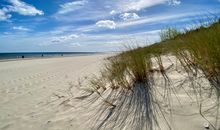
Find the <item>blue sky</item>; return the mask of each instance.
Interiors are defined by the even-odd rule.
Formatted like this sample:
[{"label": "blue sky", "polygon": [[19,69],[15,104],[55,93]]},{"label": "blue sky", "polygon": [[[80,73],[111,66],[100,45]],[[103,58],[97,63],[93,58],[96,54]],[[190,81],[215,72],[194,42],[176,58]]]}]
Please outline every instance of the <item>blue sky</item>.
[{"label": "blue sky", "polygon": [[209,16],[214,17],[220,17],[220,0],[0,0],[0,52],[24,52],[61,51],[116,51],[122,49],[125,44],[134,44],[145,45],[159,40],[159,34],[160,30],[169,27],[174,27],[179,29],[186,28],[190,28],[197,25]]}]

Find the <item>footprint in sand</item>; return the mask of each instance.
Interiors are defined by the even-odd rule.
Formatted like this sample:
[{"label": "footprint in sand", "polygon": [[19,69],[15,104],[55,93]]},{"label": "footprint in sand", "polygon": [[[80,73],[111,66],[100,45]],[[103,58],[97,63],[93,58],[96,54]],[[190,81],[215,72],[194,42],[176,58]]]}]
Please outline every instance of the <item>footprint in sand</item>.
[{"label": "footprint in sand", "polygon": [[14,89],[15,93],[18,89],[18,86],[15,86]]},{"label": "footprint in sand", "polygon": [[11,81],[14,82],[15,82],[15,83],[19,80],[15,79]]},{"label": "footprint in sand", "polygon": [[24,76],[23,75],[22,80],[26,80],[26,76]]},{"label": "footprint in sand", "polygon": [[40,83],[40,81],[36,80],[34,82],[35,86],[36,85]]},{"label": "footprint in sand", "polygon": [[47,80],[46,78],[43,78],[42,81],[43,82]]},{"label": "footprint in sand", "polygon": [[6,94],[10,93],[10,89],[6,89],[5,92],[6,93],[8,93]]},{"label": "footprint in sand", "polygon": [[13,84],[13,81],[11,80],[6,83],[8,84]]},{"label": "footprint in sand", "polygon": [[32,84],[33,83],[29,82],[24,84],[26,88],[27,87],[28,87],[32,85]]},{"label": "footprint in sand", "polygon": [[28,76],[28,79],[33,79],[33,77],[32,76]]},{"label": "footprint in sand", "polygon": [[41,74],[35,74],[34,77],[35,78],[41,77]]},{"label": "footprint in sand", "polygon": [[25,84],[23,84],[19,87],[24,88],[25,88]]},{"label": "footprint in sand", "polygon": [[1,83],[3,86],[7,84],[4,82]]}]

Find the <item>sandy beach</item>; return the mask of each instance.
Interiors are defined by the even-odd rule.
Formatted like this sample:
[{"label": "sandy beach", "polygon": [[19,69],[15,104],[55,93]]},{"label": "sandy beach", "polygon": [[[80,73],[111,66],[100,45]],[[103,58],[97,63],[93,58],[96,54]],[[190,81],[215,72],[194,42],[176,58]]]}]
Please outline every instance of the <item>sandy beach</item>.
[{"label": "sandy beach", "polygon": [[0,0],[0,130],[220,130],[220,0],[45,0]]},{"label": "sandy beach", "polygon": [[[89,128],[84,121],[90,117],[81,116],[86,113],[80,113],[76,100],[69,101],[69,96],[70,98],[69,88],[75,84],[80,78],[98,73],[103,63],[104,58],[108,55],[92,55],[90,56],[86,56],[66,57],[58,58],[40,59],[0,62],[0,129],[3,130],[88,130]],[[174,98],[173,110],[172,125],[175,130],[205,130],[202,124],[206,122],[198,113],[198,107],[195,102],[195,100],[190,98],[180,91],[178,94],[182,105],[179,105],[178,101]],[[184,74],[179,74],[174,71],[169,72],[174,81],[184,77]],[[79,95],[79,90],[72,88],[72,97]],[[166,130],[165,126],[162,130]]]},{"label": "sandy beach", "polygon": [[90,56],[84,56],[68,57],[56,58],[42,59],[24,60],[4,62],[0,62],[0,130],[57,130],[80,129],[79,126],[83,126],[81,121],[80,123],[80,117],[76,117],[76,113],[72,111],[74,107],[63,107],[59,104],[65,100],[66,92],[71,85],[76,83],[81,77],[93,74],[96,74],[99,70],[102,60],[107,55],[94,55]]}]

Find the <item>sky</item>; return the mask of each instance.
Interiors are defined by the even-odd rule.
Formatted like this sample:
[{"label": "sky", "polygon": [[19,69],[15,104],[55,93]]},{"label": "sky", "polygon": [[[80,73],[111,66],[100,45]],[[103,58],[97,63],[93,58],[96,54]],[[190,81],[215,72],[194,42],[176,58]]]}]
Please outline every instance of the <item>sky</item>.
[{"label": "sky", "polygon": [[137,45],[142,46],[151,44],[159,41],[159,34],[161,30],[170,27],[176,28],[180,30],[192,28],[197,26],[206,20],[211,17],[216,18],[220,17],[220,0],[0,0],[0,52],[72,52],[78,51],[82,52],[88,51],[92,52],[119,51],[126,45],[136,46]]}]

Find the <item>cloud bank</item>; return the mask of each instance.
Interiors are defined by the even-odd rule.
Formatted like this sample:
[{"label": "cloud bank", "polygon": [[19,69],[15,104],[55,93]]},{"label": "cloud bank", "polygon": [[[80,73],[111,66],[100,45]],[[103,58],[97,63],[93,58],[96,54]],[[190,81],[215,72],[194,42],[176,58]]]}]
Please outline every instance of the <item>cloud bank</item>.
[{"label": "cloud bank", "polygon": [[11,15],[10,14],[6,14],[5,10],[1,9],[0,10],[0,21],[7,21],[10,17],[11,19]]},{"label": "cloud bank", "polygon": [[22,31],[31,31],[31,29],[21,26],[15,26],[11,29],[15,30]]},{"label": "cloud bank", "polygon": [[76,10],[80,9],[87,3],[89,2],[86,0],[82,0],[80,1],[68,2],[60,5],[61,8],[60,9],[57,13],[58,14],[64,14],[75,11]]},{"label": "cloud bank", "polygon": [[11,4],[12,5],[6,5],[1,9],[0,10],[0,21],[6,21],[12,17],[13,16],[9,13],[13,13],[12,12],[20,14],[20,15],[29,16],[44,15],[44,12],[35,8],[35,7],[20,0],[8,0],[7,2]]}]

